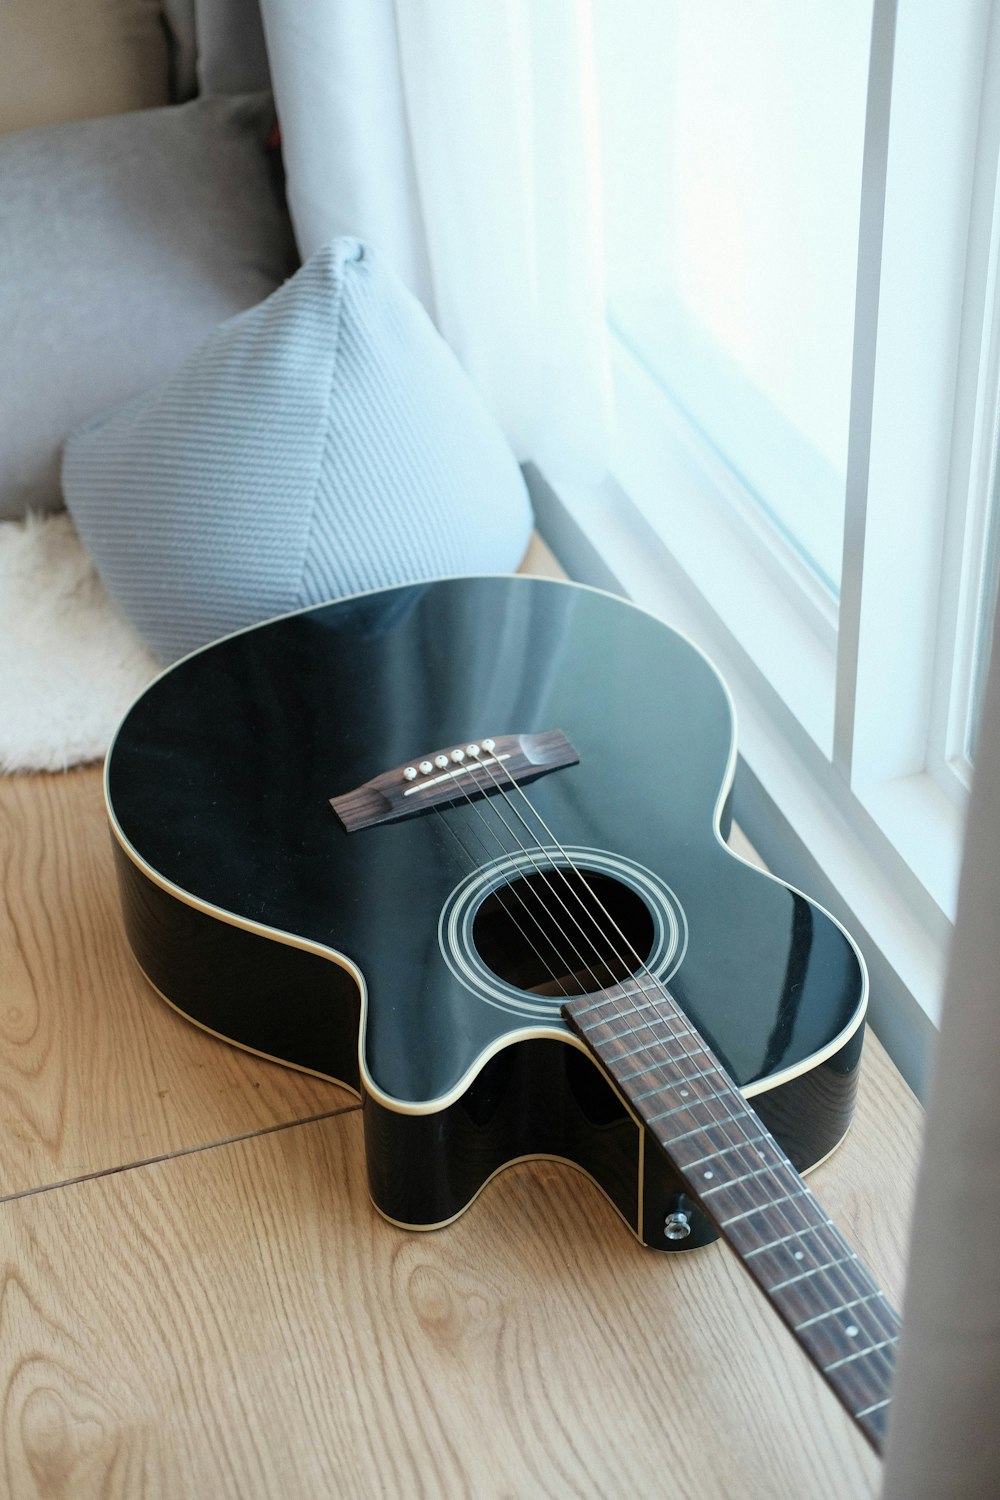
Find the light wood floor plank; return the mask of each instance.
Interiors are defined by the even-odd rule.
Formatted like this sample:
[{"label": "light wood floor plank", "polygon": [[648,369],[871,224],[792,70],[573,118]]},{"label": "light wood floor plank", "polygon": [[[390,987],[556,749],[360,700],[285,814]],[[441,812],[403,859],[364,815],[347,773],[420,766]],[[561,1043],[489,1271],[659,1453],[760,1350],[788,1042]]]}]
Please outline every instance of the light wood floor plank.
[{"label": "light wood floor plank", "polygon": [[770,1495],[856,1500],[876,1494],[879,1467],[834,1401],[721,1246],[673,1258],[639,1249],[598,1192],[580,1175],[551,1164],[529,1164],[503,1173],[451,1229],[410,1236],[381,1222],[368,1203],[361,1166],[361,1123],[357,1112],[0,1205],[0,1242],[4,1271],[0,1357],[6,1488],[13,1500],[123,1500],[345,1496],[484,1497],[669,1495],[701,1500]]},{"label": "light wood floor plank", "polygon": [[122,932],[99,770],[93,767],[66,774],[0,778],[0,884],[4,918],[0,925],[0,1196],[346,1106],[354,1096],[329,1084],[257,1059],[202,1034],[159,1001],[133,963]]}]

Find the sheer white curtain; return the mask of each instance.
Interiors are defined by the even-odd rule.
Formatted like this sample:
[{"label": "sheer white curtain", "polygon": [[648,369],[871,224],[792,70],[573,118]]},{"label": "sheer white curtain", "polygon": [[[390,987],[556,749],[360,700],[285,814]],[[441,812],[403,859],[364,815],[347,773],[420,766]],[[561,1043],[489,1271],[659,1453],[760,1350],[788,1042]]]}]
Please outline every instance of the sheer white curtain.
[{"label": "sheer white curtain", "polygon": [[610,407],[604,320],[603,260],[589,5],[583,0],[488,0],[343,0],[321,7],[294,0],[261,0],[277,109],[281,121],[290,208],[303,257],[338,234],[356,234],[382,251],[421,299],[496,415],[519,458],[535,460],[558,478],[590,478],[602,471]]},{"label": "sheer white curtain", "polygon": [[916,1204],[908,1283],[903,1306],[903,1338],[887,1455],[884,1500],[993,1500],[1000,1492],[1000,1120],[1000,978],[1000,633],[995,624],[991,667],[979,739],[954,938]]},{"label": "sheer white curtain", "polygon": [[[583,0],[335,0],[322,6],[295,0],[261,0],[271,71],[282,128],[290,205],[303,256],[339,234],[359,235],[379,248],[425,304],[497,415],[520,459],[532,458],[557,478],[590,477],[602,467],[609,412],[596,128],[589,4]],[[996,1409],[1000,1383],[1000,1110],[1000,903],[996,871],[1000,837],[1000,654],[996,649],[978,754],[959,915],[916,1217],[911,1277],[905,1298],[903,1348],[886,1471],[886,1500],[985,1500],[1000,1493]]]}]

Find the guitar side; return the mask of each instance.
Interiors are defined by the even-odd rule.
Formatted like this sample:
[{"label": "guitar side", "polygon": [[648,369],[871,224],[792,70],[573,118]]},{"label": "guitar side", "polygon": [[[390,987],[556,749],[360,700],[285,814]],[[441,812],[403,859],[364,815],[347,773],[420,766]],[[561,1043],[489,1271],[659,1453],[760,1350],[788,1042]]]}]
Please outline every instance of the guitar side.
[{"label": "guitar side", "polygon": [[[115,838],[116,865],[127,936],[139,966],[162,999],[207,1032],[251,1052],[337,1083],[362,1097],[369,1187],[373,1205],[391,1222],[413,1231],[440,1228],[462,1215],[495,1174],[520,1160],[551,1159],[579,1169],[592,1179],[643,1245],[673,1251],[695,1248],[716,1238],[715,1231],[683,1195],[683,1187],[638,1121],[579,1042],[569,1034],[520,1036],[485,1060],[456,1099],[417,1111],[364,1090],[361,1066],[365,989],[364,977],[346,957],[288,934],[260,929],[170,886]],[[806,1064],[781,1082],[745,1091],[763,1122],[802,1172],[824,1159],[842,1139],[853,1115],[863,1035],[861,1023],[832,1054]],[[692,1234],[682,1243],[672,1242],[663,1231],[668,1216],[682,1207],[691,1214]]]}]

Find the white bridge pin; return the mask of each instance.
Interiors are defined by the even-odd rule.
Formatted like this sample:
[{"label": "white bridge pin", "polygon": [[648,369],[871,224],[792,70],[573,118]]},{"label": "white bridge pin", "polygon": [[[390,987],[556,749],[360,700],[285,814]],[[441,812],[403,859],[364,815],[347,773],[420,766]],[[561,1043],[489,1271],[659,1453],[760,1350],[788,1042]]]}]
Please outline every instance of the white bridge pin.
[{"label": "white bridge pin", "polygon": [[403,772],[403,776],[404,780],[411,782],[416,779],[418,774],[417,769],[413,766],[407,766]]},{"label": "white bridge pin", "polygon": [[425,775],[429,774],[434,768],[430,760],[425,760],[419,763],[419,768],[420,772]]},{"label": "white bridge pin", "polygon": [[437,756],[436,755],[434,764],[440,769],[445,769],[449,766],[448,756],[441,754]]},{"label": "white bridge pin", "polygon": [[461,764],[465,758],[465,751],[460,748],[456,748],[451,753],[451,761],[457,764]]}]

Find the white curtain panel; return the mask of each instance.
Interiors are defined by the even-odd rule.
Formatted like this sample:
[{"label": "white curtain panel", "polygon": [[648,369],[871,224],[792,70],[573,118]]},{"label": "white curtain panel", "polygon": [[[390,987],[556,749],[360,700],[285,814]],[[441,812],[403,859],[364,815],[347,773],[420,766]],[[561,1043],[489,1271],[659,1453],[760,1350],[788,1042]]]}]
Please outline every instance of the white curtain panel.
[{"label": "white curtain panel", "polygon": [[[270,62],[283,136],[290,205],[303,257],[338,234],[357,234],[381,250],[427,307],[501,422],[520,459],[534,459],[559,478],[590,478],[603,467],[609,406],[604,323],[602,245],[589,7],[585,0],[338,0],[323,6],[293,0],[261,0]],[[995,649],[971,808],[959,912],[917,1207],[901,1357],[885,1477],[884,1500],[983,1500],[1000,1495],[997,1424],[1000,1395],[1000,1230],[1000,906],[996,870],[1000,839],[1000,653]]]},{"label": "white curtain panel", "polygon": [[884,1500],[994,1500],[1000,1493],[1000,1127],[1000,883],[997,878],[1000,847],[1000,643],[996,629],[970,808],[958,908],[915,1212],[908,1283],[903,1308],[903,1336],[887,1453]]},{"label": "white curtain panel", "polygon": [[339,0],[327,6],[303,5],[301,0],[261,0],[285,158],[288,198],[303,257],[339,234],[356,234],[382,251],[426,307],[489,405],[521,460],[533,459],[557,479],[593,479],[605,466],[610,414],[595,95],[589,4],[584,0],[488,0]]},{"label": "white curtain panel", "polygon": [[384,251],[405,283],[427,304],[430,288],[401,83],[394,11],[390,0],[336,0],[324,5],[293,0],[260,0],[275,101],[281,126],[288,201],[303,261],[338,235],[358,235]]}]

